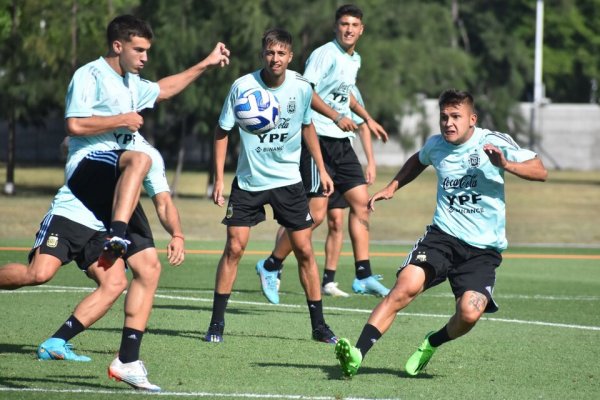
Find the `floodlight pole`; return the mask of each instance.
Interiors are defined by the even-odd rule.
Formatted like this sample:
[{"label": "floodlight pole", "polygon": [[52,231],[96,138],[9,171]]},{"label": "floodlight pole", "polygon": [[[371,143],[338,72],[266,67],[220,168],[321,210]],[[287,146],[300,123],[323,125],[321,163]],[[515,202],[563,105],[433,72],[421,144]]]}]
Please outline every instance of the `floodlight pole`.
[{"label": "floodlight pole", "polygon": [[537,0],[536,9],[536,22],[535,45],[534,76],[534,88],[532,109],[531,116],[531,127],[529,148],[534,149],[536,142],[535,138],[539,131],[539,116],[543,95],[542,70],[543,46],[543,24],[544,4],[543,0]]}]

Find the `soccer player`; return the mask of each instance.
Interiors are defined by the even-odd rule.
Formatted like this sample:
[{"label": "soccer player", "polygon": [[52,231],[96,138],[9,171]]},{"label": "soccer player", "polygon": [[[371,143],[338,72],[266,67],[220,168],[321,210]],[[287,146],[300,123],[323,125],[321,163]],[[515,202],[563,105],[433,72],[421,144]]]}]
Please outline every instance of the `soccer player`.
[{"label": "soccer player", "polygon": [[[325,263],[321,285],[321,290],[323,295],[335,297],[349,297],[349,294],[340,289],[335,277],[343,244],[343,231],[345,214],[344,210],[349,207],[348,203],[340,192],[336,190],[328,197],[327,214],[327,224],[328,230],[325,243]],[[373,151],[370,131],[363,119],[352,112],[352,121],[358,125],[357,132],[364,150],[367,161],[366,171],[365,172],[367,185],[371,185],[374,181],[376,177],[376,166]],[[362,106],[364,106],[363,100],[360,92],[356,86],[351,89],[353,95]],[[283,266],[282,263],[276,279],[280,279]],[[279,235],[286,233],[280,229]]]},{"label": "soccer player", "polygon": [[[152,43],[153,33],[148,23],[131,15],[121,15],[112,20],[107,27],[108,54],[81,67],[75,73],[68,88],[65,114],[67,130],[70,136],[66,173],[67,184],[74,195],[102,221],[109,230],[107,240],[99,260],[101,268],[109,268],[115,260],[127,251],[127,242],[125,236],[127,225],[139,199],[142,181],[149,168],[150,158],[145,154],[138,152],[117,153],[117,150],[131,149],[141,137],[138,131],[143,124],[143,117],[138,113],[143,109],[153,107],[155,103],[168,99],[179,93],[211,67],[229,64],[229,51],[223,43],[218,43],[210,54],[203,60],[184,71],[153,82],[142,79],[139,75],[148,60],[148,52]],[[106,169],[112,170],[116,164],[122,175],[115,185],[95,178]],[[114,191],[116,195],[110,201],[113,205],[112,209],[106,209],[99,199],[104,192]]]},{"label": "soccer player", "polygon": [[421,150],[410,157],[392,181],[369,200],[369,207],[374,210],[375,201],[391,199],[396,191],[411,182],[431,164],[435,170],[438,178],[437,203],[432,225],[428,226],[424,235],[417,242],[397,273],[397,280],[389,295],[375,307],[361,333],[355,347],[346,339],[340,339],[334,350],[345,376],[355,375],[368,351],[390,327],[399,311],[405,308],[422,292],[448,279],[455,298],[455,313],[441,330],[429,332],[416,352],[407,360],[405,368],[408,375],[417,375],[428,363],[438,347],[469,332],[485,312],[496,312],[498,307],[492,298],[496,275],[495,271],[502,261],[501,253],[507,246],[505,229],[504,174],[508,172],[526,180],[546,181],[547,172],[542,162],[534,152],[519,147],[509,135],[476,127],[477,118],[473,96],[467,92],[448,89],[442,93],[439,99],[441,133],[429,138]]},{"label": "soccer player", "polygon": [[[355,136],[352,130],[356,128],[349,117],[351,111],[361,117],[373,134],[385,141],[388,133],[373,119],[352,94],[351,89],[355,86],[357,73],[361,63],[361,59],[355,48],[364,28],[362,21],[363,13],[359,8],[353,5],[343,5],[337,9],[335,16],[335,39],[313,51],[307,61],[304,76],[313,86],[315,91],[312,106],[317,112],[314,117],[314,122],[327,171],[334,181],[335,190],[341,193],[350,206],[348,226],[355,260],[355,277],[351,289],[356,293],[384,296],[390,291],[372,275],[369,254],[369,217],[367,184],[359,161],[349,140]],[[263,292],[270,302],[278,304],[277,272],[286,256],[292,251],[287,235],[278,234],[273,252],[266,260],[259,260],[256,266],[260,279]],[[309,199],[311,213],[315,222],[313,230],[325,219],[328,201],[320,189],[319,178],[309,154],[304,151],[302,155],[301,169],[302,177]],[[346,121],[352,126],[350,131]]]},{"label": "soccer player", "polygon": [[[160,387],[149,382],[143,362],[139,360],[140,346],[153,303],[153,297],[159,281],[161,267],[150,227],[141,205],[136,207],[127,230],[130,245],[124,257],[133,275],[129,286],[123,261],[118,259],[110,269],[99,267],[97,260],[103,246],[106,235],[103,224],[72,194],[67,186],[62,186],[59,190],[41,224],[29,257],[29,266],[12,262],[0,268],[0,289],[15,289],[25,286],[39,285],[49,281],[57,273],[60,266],[73,261],[98,285],[97,289],[82,300],[76,307],[73,313],[55,333],[38,347],[37,354],[40,360],[90,361],[89,357],[73,353],[70,340],[104,316],[123,291],[127,289],[125,304],[125,317],[119,353],[109,367],[109,376],[127,383],[136,388],[151,391],[160,391]],[[184,260],[184,237],[182,233],[179,214],[171,198],[168,184],[164,172],[164,164],[159,152],[143,140],[136,142],[135,150],[149,155],[152,160],[152,165],[142,184],[152,199],[160,222],[172,237],[167,247],[167,257],[170,265],[179,266]],[[105,207],[110,209],[111,203],[107,202]]]},{"label": "soccer player", "polygon": [[241,149],[235,178],[233,182],[226,215],[222,222],[227,226],[227,241],[217,269],[212,315],[205,341],[222,343],[225,321],[225,310],[234,285],[238,265],[249,239],[251,227],[265,220],[265,205],[270,204],[277,222],[285,227],[298,262],[300,279],[306,295],[314,340],[333,344],[338,340],[326,323],[323,314],[318,270],[311,242],[311,226],[313,222],[299,171],[301,141],[308,148],[322,177],[323,192],[327,195],[332,189],[333,184],[325,169],[311,118],[312,87],[299,73],[286,69],[293,56],[291,35],[283,29],[272,29],[264,33],[262,40],[262,54],[263,68],[238,78],[232,85],[223,107],[215,133],[215,182],[213,200],[219,206],[224,206],[224,167],[229,135],[235,125],[234,104],[239,95],[250,89],[261,87],[272,92],[280,103],[279,125],[268,133],[255,135],[247,132],[240,126]]}]

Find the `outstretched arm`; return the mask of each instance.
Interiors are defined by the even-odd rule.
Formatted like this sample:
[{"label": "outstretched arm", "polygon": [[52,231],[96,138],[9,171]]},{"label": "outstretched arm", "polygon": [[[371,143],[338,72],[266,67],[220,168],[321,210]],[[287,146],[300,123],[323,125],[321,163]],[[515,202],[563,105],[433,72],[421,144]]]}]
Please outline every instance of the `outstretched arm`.
[{"label": "outstretched arm", "polygon": [[180,265],[184,260],[185,256],[184,249],[184,236],[182,232],[180,219],[178,211],[171,198],[170,192],[163,192],[155,194],[152,199],[159,219],[162,225],[165,229],[172,237],[167,247],[167,257],[170,264],[176,266]]},{"label": "outstretched arm", "polygon": [[378,192],[369,199],[368,208],[374,211],[374,202],[381,200],[388,200],[394,197],[394,192],[412,181],[426,169],[428,165],[423,165],[419,160],[419,151],[409,158],[391,182],[383,189]]},{"label": "outstretched arm", "polygon": [[229,58],[230,52],[223,43],[219,42],[208,56],[197,64],[182,72],[160,79],[158,82],[160,89],[160,93],[156,101],[158,102],[169,99],[179,93],[206,71],[210,67],[218,66],[223,67],[229,64]]},{"label": "outstretched arm", "polygon": [[363,119],[371,131],[377,138],[381,140],[385,143],[388,139],[388,134],[385,130],[377,121],[373,120],[365,108],[357,100],[351,93],[350,98],[350,107],[352,111]]},{"label": "outstretched arm", "polygon": [[521,162],[508,161],[501,150],[492,144],[485,144],[483,148],[493,165],[499,168],[501,168],[523,179],[535,181],[546,181],[548,173],[541,160],[537,157]]}]

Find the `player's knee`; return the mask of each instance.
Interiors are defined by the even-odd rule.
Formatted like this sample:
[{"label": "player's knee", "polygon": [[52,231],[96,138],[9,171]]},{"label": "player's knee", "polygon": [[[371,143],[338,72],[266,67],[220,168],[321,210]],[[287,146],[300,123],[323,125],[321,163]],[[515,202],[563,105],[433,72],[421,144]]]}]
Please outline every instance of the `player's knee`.
[{"label": "player's knee", "polygon": [[460,311],[459,316],[460,320],[465,324],[474,326],[481,317],[484,311],[476,309],[472,307],[463,307]]},{"label": "player's knee", "polygon": [[101,284],[102,288],[108,292],[110,296],[117,298],[127,288],[128,282],[127,278],[125,274],[118,274],[120,275],[111,277],[107,280]]},{"label": "player's knee", "polygon": [[139,152],[135,152],[131,151],[133,152],[128,152],[128,155],[125,161],[124,167],[134,169],[138,171],[144,172],[148,172],[152,164],[152,160],[147,154]]},{"label": "player's knee", "polygon": [[226,247],[225,252],[228,258],[233,259],[240,259],[242,256],[245,250],[246,246],[241,241],[235,240],[229,240],[227,243]]},{"label": "player's knee", "polygon": [[54,277],[56,270],[52,268],[36,268],[32,269],[29,275],[30,277],[30,285],[41,285],[46,283],[50,281]]}]

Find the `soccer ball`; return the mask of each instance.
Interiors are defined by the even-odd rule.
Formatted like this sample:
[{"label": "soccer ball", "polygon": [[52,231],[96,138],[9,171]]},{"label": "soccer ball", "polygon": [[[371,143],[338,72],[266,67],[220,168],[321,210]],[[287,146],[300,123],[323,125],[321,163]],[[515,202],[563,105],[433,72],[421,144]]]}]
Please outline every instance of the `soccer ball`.
[{"label": "soccer ball", "polygon": [[234,106],[234,112],[236,123],[245,131],[254,134],[259,134],[267,132],[275,128],[279,118],[280,106],[274,95],[269,91],[262,88],[255,88],[244,91],[236,100]]}]

